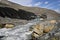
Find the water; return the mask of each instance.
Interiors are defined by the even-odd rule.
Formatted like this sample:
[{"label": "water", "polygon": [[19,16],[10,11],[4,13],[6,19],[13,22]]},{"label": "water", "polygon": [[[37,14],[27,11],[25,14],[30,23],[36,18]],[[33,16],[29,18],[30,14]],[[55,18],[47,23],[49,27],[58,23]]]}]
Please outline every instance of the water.
[{"label": "water", "polygon": [[0,36],[6,36],[1,40],[26,40],[31,39],[31,33],[34,31],[29,31],[29,28],[33,26],[31,25],[34,25],[39,21],[37,19],[29,21],[29,23],[25,25],[19,25],[11,29],[8,29],[4,28],[0,29]]},{"label": "water", "polygon": [[[41,22],[41,24],[48,24],[49,27],[49,23],[47,21],[45,22],[40,21],[40,19],[38,18],[30,21],[28,21],[30,22],[24,25],[20,25],[13,27],[15,28],[9,29],[4,28],[0,29],[0,36],[6,36],[1,39],[4,40],[27,40],[31,39],[31,35],[33,31],[29,31],[29,28],[33,26],[31,25],[36,25],[36,24]],[[51,32],[50,32],[40,38],[43,39],[43,38],[48,39],[50,37],[49,34],[50,33],[55,33],[54,30]]]}]

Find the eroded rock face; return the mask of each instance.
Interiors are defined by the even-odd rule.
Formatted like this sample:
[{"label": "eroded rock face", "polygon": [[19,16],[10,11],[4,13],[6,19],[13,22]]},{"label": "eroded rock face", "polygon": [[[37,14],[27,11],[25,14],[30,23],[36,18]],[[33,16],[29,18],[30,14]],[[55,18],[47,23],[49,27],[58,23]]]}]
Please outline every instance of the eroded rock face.
[{"label": "eroded rock face", "polygon": [[43,32],[43,25],[37,24],[38,25],[34,25],[33,29],[33,33],[32,33],[34,37],[37,37],[42,36]]},{"label": "eroded rock face", "polygon": [[37,17],[34,13],[23,10],[22,9],[16,10],[12,8],[8,7],[0,7],[0,17],[6,18],[4,17],[10,18],[17,19],[30,20],[35,19]]},{"label": "eroded rock face", "polygon": [[46,34],[53,30],[56,26],[56,20],[48,20],[50,21],[45,21],[41,23],[35,24],[37,25],[32,26],[32,30],[30,31],[33,31],[32,36],[32,37],[37,38],[44,35],[45,34]]}]

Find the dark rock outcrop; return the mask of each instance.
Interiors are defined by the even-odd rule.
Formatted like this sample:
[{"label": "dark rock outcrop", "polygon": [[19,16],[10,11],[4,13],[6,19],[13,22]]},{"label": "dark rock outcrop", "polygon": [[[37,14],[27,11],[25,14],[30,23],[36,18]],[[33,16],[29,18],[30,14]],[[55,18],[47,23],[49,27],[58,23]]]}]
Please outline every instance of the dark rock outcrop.
[{"label": "dark rock outcrop", "polygon": [[18,11],[12,8],[6,7],[0,7],[0,16],[2,17],[6,17],[19,19],[29,20],[37,18],[36,17],[36,15],[34,13],[22,10],[23,9],[19,9]]}]

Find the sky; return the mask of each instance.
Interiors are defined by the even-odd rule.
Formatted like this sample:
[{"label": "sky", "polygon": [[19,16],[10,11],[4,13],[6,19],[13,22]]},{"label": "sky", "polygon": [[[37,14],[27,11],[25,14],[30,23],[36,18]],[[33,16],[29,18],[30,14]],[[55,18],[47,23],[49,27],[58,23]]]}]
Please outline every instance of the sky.
[{"label": "sky", "polygon": [[60,12],[60,0],[8,0],[16,3],[17,3],[24,6],[33,7],[38,7],[45,8],[57,11],[59,14]]}]

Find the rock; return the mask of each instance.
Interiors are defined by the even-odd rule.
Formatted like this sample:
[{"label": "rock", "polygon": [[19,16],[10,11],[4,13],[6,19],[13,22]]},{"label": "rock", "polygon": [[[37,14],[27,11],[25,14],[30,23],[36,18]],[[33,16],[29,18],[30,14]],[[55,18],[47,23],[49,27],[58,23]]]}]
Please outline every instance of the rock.
[{"label": "rock", "polygon": [[6,36],[0,36],[0,39],[4,37]]},{"label": "rock", "polygon": [[46,21],[45,23],[45,21],[41,23],[39,23],[33,26],[31,29],[34,29],[30,31],[33,31],[32,36],[34,36],[36,38],[41,36],[49,32],[54,29],[56,21],[57,20],[52,20],[50,21]]},{"label": "rock", "polygon": [[41,18],[40,18],[41,21],[45,19]]},{"label": "rock", "polygon": [[4,28],[5,24],[0,24],[0,28]]},{"label": "rock", "polygon": [[31,36],[37,37],[41,36],[43,33],[43,25],[37,24],[38,25],[34,25],[33,30],[33,35]]},{"label": "rock", "polygon": [[48,33],[50,31],[54,28],[54,25],[44,28],[44,33]]},{"label": "rock", "polygon": [[55,26],[56,20],[49,20],[51,21],[46,21],[48,22],[46,26],[45,24],[44,33],[47,33],[52,30]]},{"label": "rock", "polygon": [[34,33],[32,33],[32,34],[34,38],[38,38],[40,36],[38,34]]},{"label": "rock", "polygon": [[5,24],[5,28],[13,28],[14,26],[14,24]]},{"label": "rock", "polygon": [[50,23],[56,23],[56,20],[51,20]]}]

